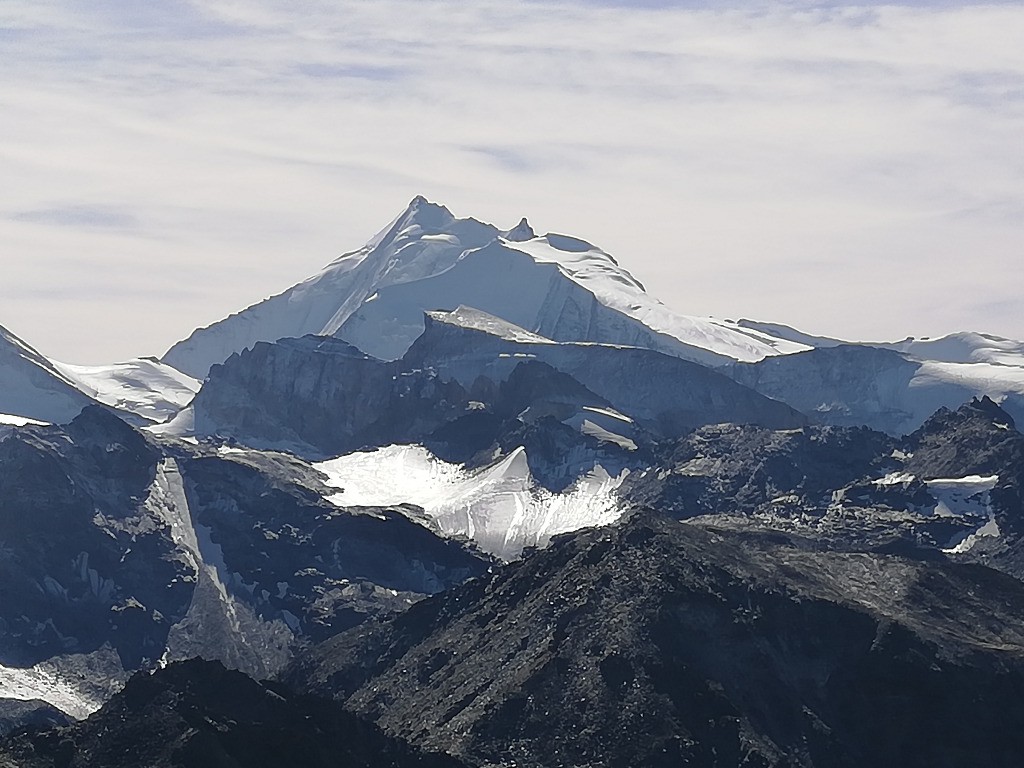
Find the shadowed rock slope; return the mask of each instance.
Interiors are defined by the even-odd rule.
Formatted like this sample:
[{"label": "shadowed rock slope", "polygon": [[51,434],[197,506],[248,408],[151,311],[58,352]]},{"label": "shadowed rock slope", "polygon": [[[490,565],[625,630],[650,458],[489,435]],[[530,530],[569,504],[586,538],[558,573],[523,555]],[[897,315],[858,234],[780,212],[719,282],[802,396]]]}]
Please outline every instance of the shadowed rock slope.
[{"label": "shadowed rock slope", "polygon": [[392,621],[361,627],[329,640],[291,668],[290,681],[306,690],[334,696],[351,711],[371,717],[387,731],[430,749],[447,749],[474,765],[565,766],[799,766],[806,768],[869,766],[1016,766],[1024,744],[1024,585],[985,567],[918,561],[886,555],[816,551],[796,537],[725,533],[640,512],[622,525],[561,539],[522,562],[418,604]]},{"label": "shadowed rock slope", "polygon": [[0,437],[0,705],[18,709],[10,719],[0,710],[0,733],[31,715],[24,706],[3,704],[4,699],[40,699],[78,718],[94,710],[124,683],[125,672],[197,656],[214,659],[258,677],[268,677],[287,663],[293,644],[320,641],[380,611],[394,614],[418,599],[485,571],[491,561],[463,543],[446,539],[394,508],[338,507],[323,498],[332,492],[315,469],[289,455],[161,442],[130,426],[103,406],[91,406],[66,426],[25,426]]},{"label": "shadowed rock slope", "polygon": [[280,768],[284,766],[367,768],[459,768],[460,762],[445,756],[426,754],[380,732],[378,728],[326,701],[296,696],[280,685],[258,683],[240,673],[226,669],[219,663],[194,660],[174,664],[151,675],[140,673],[98,713],[83,723],[41,733],[21,732],[0,745],[0,767],[9,768],[159,768],[177,766],[192,768]]}]

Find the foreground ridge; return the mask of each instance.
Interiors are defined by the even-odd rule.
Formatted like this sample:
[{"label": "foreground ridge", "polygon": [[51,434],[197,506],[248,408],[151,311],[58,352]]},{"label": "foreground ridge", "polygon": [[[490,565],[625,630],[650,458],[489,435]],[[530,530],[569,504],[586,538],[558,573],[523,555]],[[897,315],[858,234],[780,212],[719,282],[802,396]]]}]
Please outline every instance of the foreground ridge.
[{"label": "foreground ridge", "polygon": [[887,555],[814,551],[813,543],[751,533],[739,534],[675,522],[645,511],[616,527],[566,537],[519,563],[420,604],[390,622],[352,630],[322,644],[292,668],[291,683],[336,698],[350,710],[372,718],[390,732],[431,748],[447,747],[474,765],[605,766],[913,766],[1014,765],[1024,744],[1024,705],[1017,693],[1024,684],[1024,635],[1017,620],[1024,608],[1024,584],[985,568],[918,561]]}]

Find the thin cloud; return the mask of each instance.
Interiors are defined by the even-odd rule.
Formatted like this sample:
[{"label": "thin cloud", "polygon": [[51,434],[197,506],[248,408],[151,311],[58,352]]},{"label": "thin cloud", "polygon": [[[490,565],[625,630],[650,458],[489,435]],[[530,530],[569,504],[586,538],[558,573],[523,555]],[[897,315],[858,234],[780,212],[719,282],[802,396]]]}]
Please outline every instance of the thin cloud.
[{"label": "thin cloud", "polygon": [[9,216],[12,220],[38,224],[77,228],[92,228],[97,227],[121,230],[136,229],[141,225],[138,218],[127,210],[103,206],[84,204],[74,204],[16,212]]},{"label": "thin cloud", "polygon": [[[835,3],[748,4],[646,3],[477,3],[389,0],[370,3],[243,1],[176,2],[173,7],[114,0],[64,9],[25,0],[0,5],[0,132],[0,211],[0,241],[4,242],[4,320],[30,330],[29,340],[48,352],[87,362],[161,351],[190,331],[309,275],[339,253],[363,243],[417,193],[505,227],[525,214],[542,230],[566,231],[598,243],[680,312],[756,317],[855,339],[937,334],[962,323],[1024,338],[1024,309],[1001,270],[1024,237],[1013,201],[1024,199],[1024,118],[1019,83],[1024,82],[1024,8],[1015,5]],[[68,252],[113,283],[141,285],[151,275],[169,291],[140,303],[138,321],[113,333],[109,304],[74,272],[46,267]],[[951,306],[968,254],[987,310]],[[84,287],[71,330],[56,295]],[[871,290],[873,312],[863,311],[863,294]],[[52,285],[54,307],[41,298]]]}]

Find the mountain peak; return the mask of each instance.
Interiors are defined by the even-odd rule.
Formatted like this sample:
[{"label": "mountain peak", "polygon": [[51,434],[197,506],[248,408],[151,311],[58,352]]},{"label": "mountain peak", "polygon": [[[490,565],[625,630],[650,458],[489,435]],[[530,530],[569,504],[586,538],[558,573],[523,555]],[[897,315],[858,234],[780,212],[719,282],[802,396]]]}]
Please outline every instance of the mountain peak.
[{"label": "mountain peak", "polygon": [[336,336],[383,360],[401,357],[423,330],[423,311],[467,305],[557,341],[585,341],[648,347],[687,359],[715,365],[735,360],[754,360],[804,347],[761,336],[709,319],[677,314],[646,293],[642,284],[605,252],[588,241],[554,232],[539,238],[525,218],[508,231],[472,218],[456,218],[448,209],[417,194],[393,222],[361,248],[342,255],[317,274],[287,290],[207,328],[201,328],[167,352],[163,361],[197,379],[205,377],[211,366],[256,343],[310,334]]},{"label": "mountain peak", "polygon": [[501,233],[501,236],[505,239],[512,242],[522,242],[536,238],[536,234],[526,218],[524,216],[517,225],[511,229]]},{"label": "mountain peak", "polygon": [[397,235],[411,226],[419,226],[426,230],[438,230],[448,226],[455,221],[455,217],[448,208],[443,205],[431,202],[421,195],[416,195],[390,227],[383,231],[384,237],[377,236],[378,242],[384,242],[389,234],[393,236]]}]

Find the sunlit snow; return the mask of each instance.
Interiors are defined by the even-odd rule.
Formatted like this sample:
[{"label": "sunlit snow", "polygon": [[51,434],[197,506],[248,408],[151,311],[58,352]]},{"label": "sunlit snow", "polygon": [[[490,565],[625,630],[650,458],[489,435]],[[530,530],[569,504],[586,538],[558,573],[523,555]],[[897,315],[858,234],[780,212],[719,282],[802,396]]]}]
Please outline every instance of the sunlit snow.
[{"label": "sunlit snow", "polygon": [[0,413],[0,425],[4,425],[20,427],[31,425],[40,426],[46,426],[48,422],[45,422],[15,415]]},{"label": "sunlit snow", "polygon": [[587,242],[555,233],[537,238],[525,222],[508,233],[470,218],[456,219],[447,209],[417,197],[399,217],[362,248],[339,257],[319,273],[285,291],[206,328],[199,329],[170,350],[163,360],[197,377],[205,376],[210,366],[260,342],[313,334],[338,336],[370,354],[387,359],[399,358],[423,330],[423,311],[471,305],[533,331],[562,340],[597,341],[650,345],[668,353],[712,363],[758,360],[766,356],[806,350],[810,347],[728,322],[678,314],[647,294],[642,286],[609,255]]},{"label": "sunlit snow", "polygon": [[618,265],[614,258],[596,246],[576,238],[550,233],[528,241],[506,244],[531,255],[536,262],[554,264],[568,277],[595,295],[601,303],[639,321],[654,331],[676,338],[684,343],[740,361],[755,361],[771,356],[809,350],[809,346],[741,328],[735,324],[714,319],[681,315],[650,295],[632,275]]},{"label": "sunlit snow", "polygon": [[944,478],[928,480],[926,484],[929,492],[936,500],[935,515],[973,515],[990,513],[989,493],[996,485],[999,479],[997,475],[987,476],[972,475],[960,478]]},{"label": "sunlit snow", "polygon": [[329,485],[340,490],[328,499],[339,506],[390,506],[408,503],[423,508],[446,535],[469,537],[485,550],[509,560],[519,555],[524,547],[545,544],[554,534],[613,523],[624,511],[615,492],[626,474],[612,477],[599,466],[562,493],[553,493],[533,482],[524,449],[520,448],[486,468],[471,470],[437,459],[423,446],[403,445],[350,454],[313,465],[327,475]]},{"label": "sunlit snow", "polygon": [[162,422],[173,416],[191,401],[201,386],[201,382],[164,363],[148,358],[138,358],[127,362],[98,366],[85,366],[54,362],[55,367],[77,384],[79,388],[100,402],[115,408],[133,413],[155,422]]},{"label": "sunlit snow", "polygon": [[46,661],[29,668],[12,668],[0,665],[0,699],[10,699],[22,701],[38,700],[46,702],[65,713],[77,719],[83,719],[99,709],[104,702],[76,684],[58,671],[53,663]]}]

